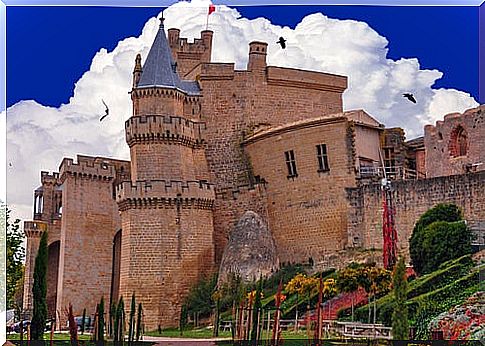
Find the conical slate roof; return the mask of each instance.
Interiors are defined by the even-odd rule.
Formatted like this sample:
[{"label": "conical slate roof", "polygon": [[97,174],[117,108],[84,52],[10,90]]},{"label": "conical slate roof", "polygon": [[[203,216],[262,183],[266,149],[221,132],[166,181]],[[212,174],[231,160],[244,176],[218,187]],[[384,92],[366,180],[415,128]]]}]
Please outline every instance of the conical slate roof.
[{"label": "conical slate roof", "polygon": [[262,274],[264,278],[278,269],[279,263],[276,252],[275,243],[269,230],[261,216],[252,211],[246,211],[244,215],[240,218],[231,233],[227,244],[223,254],[219,272],[219,283],[225,282],[231,273],[237,274],[245,281],[257,280]]},{"label": "conical slate roof", "polygon": [[161,18],[160,26],[154,41],[151,47],[143,68],[137,87],[139,88],[148,87],[164,87],[178,89],[190,95],[196,95],[200,94],[200,90],[196,81],[182,81],[176,71],[175,65],[164,29],[163,18]]}]

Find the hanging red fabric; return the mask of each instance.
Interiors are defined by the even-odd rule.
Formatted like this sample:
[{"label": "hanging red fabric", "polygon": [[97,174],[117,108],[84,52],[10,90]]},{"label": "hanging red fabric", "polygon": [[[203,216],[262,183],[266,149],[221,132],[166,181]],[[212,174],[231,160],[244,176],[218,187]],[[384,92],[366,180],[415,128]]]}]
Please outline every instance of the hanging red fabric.
[{"label": "hanging red fabric", "polygon": [[215,12],[216,8],[214,4],[210,4],[209,7],[208,11],[208,15],[213,14],[211,13]]}]

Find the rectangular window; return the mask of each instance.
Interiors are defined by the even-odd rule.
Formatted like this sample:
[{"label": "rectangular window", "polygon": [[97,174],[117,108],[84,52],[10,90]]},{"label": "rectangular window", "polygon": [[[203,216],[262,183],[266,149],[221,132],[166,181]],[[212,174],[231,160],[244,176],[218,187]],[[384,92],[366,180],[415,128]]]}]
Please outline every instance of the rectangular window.
[{"label": "rectangular window", "polygon": [[320,144],[316,146],[317,150],[317,156],[319,167],[318,172],[322,172],[331,170],[329,168],[327,151],[326,144]]},{"label": "rectangular window", "polygon": [[288,178],[292,177],[296,177],[298,176],[296,166],[294,151],[292,150],[285,152],[285,156],[288,172]]}]

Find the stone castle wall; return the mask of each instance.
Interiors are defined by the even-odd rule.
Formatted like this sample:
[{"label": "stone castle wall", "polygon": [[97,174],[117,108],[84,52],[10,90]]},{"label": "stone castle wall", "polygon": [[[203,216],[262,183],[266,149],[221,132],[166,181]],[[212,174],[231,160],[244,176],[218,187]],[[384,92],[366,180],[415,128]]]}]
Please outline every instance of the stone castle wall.
[{"label": "stone castle wall", "polygon": [[268,223],[267,210],[267,199],[266,186],[262,184],[256,184],[252,186],[247,185],[238,187],[233,189],[220,190],[216,191],[216,197],[213,214],[215,220],[219,220],[214,225],[214,242],[215,254],[214,261],[217,265],[221,261],[224,249],[227,243],[230,233],[240,218],[249,210],[253,211],[262,217],[265,222]]},{"label": "stone castle wall", "polygon": [[[421,215],[438,203],[454,203],[463,209],[465,220],[474,221],[483,220],[485,216],[485,172],[474,173],[425,179],[396,181],[392,183],[394,191],[393,198],[395,205],[395,218],[398,237],[398,248],[407,253],[408,241],[411,236],[414,225]],[[382,210],[383,202],[380,184],[373,184],[354,188],[347,188],[347,195],[350,206],[348,218],[349,222],[348,230],[349,238],[348,243],[365,249],[376,248],[382,248]]]},{"label": "stone castle wall", "polygon": [[153,205],[124,210],[122,214],[122,231],[120,277],[120,293],[126,300],[134,293],[143,306],[145,318],[144,322],[146,330],[155,330],[159,326],[176,326],[180,315],[180,306],[188,291],[202,276],[214,270],[212,263],[214,255],[212,233],[213,233],[212,212],[209,207],[203,208],[192,205],[182,205],[179,211],[172,205]]},{"label": "stone castle wall", "polygon": [[[116,163],[107,159],[78,156],[78,163],[70,159],[64,159],[60,168],[60,178],[63,188],[63,207],[59,257],[59,268],[58,275],[63,278],[58,282],[57,293],[57,306],[62,327],[65,325],[66,317],[63,309],[72,303],[75,316],[81,315],[85,307],[88,314],[93,315],[97,304],[103,296],[105,301],[109,301],[112,272],[113,239],[115,234],[121,227],[121,222],[114,196],[114,189],[113,182],[116,176],[116,165],[121,165],[121,160]],[[129,166],[125,163],[127,171]]]},{"label": "stone castle wall", "polygon": [[[242,148],[243,136],[263,128],[282,125],[290,122],[342,111],[342,94],[347,82],[345,77],[317,73],[297,70],[268,67],[265,73],[263,66],[249,71],[234,71],[234,64],[215,64],[202,64],[193,73],[198,75],[205,96],[201,99],[202,111],[202,119],[206,124],[207,147],[206,154],[212,181],[222,190],[231,190],[243,185],[251,185],[254,181],[254,175],[247,155]],[[222,253],[217,250],[225,248],[227,236],[237,220],[242,215],[240,206],[242,202],[228,200],[226,201],[216,201],[214,216],[217,264]],[[237,212],[226,212],[226,208]]]},{"label": "stone castle wall", "polygon": [[[462,114],[456,113],[449,114],[445,116],[443,121],[438,121],[435,126],[431,125],[425,126],[425,134],[424,138],[426,154],[426,169],[427,177],[433,177],[451,175],[482,170],[485,170],[485,135],[485,105],[468,110]],[[458,142],[458,138],[460,131],[464,137],[465,146],[463,155],[459,153]]]},{"label": "stone castle wall", "polygon": [[[353,156],[353,134],[352,127],[345,117],[324,119],[319,123],[298,124],[298,128],[285,127],[250,137],[245,144],[255,174],[267,182],[267,192],[269,225],[275,241],[280,262],[307,262],[311,256],[314,260],[322,259],[326,252],[343,249],[346,243],[347,205],[344,188],[350,186],[355,186],[355,176]],[[326,143],[329,167],[329,171],[319,171],[316,146]],[[284,153],[289,150],[294,151],[298,177],[289,177]]]}]

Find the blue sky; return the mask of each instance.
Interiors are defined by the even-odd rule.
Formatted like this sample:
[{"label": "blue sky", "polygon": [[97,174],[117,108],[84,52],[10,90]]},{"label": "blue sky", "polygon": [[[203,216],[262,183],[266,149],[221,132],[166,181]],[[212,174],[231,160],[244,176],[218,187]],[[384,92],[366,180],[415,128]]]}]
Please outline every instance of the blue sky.
[{"label": "blue sky", "polygon": [[[73,91],[74,84],[90,66],[93,56],[102,46],[112,51],[121,39],[130,36],[138,36],[144,24],[149,18],[158,14],[161,8],[69,7],[7,7],[7,107],[21,100],[32,99],[47,106],[57,106],[67,102]],[[266,17],[274,24],[293,27],[305,16],[314,12],[322,12],[331,18],[352,19],[367,22],[372,28],[389,41],[389,58],[393,59],[418,57],[422,68],[440,70],[445,74],[433,87],[446,87],[468,92],[478,101],[478,7],[428,7],[354,6],[258,6],[254,7],[238,7],[239,12],[246,18]],[[483,95],[481,103],[485,102]]]}]

